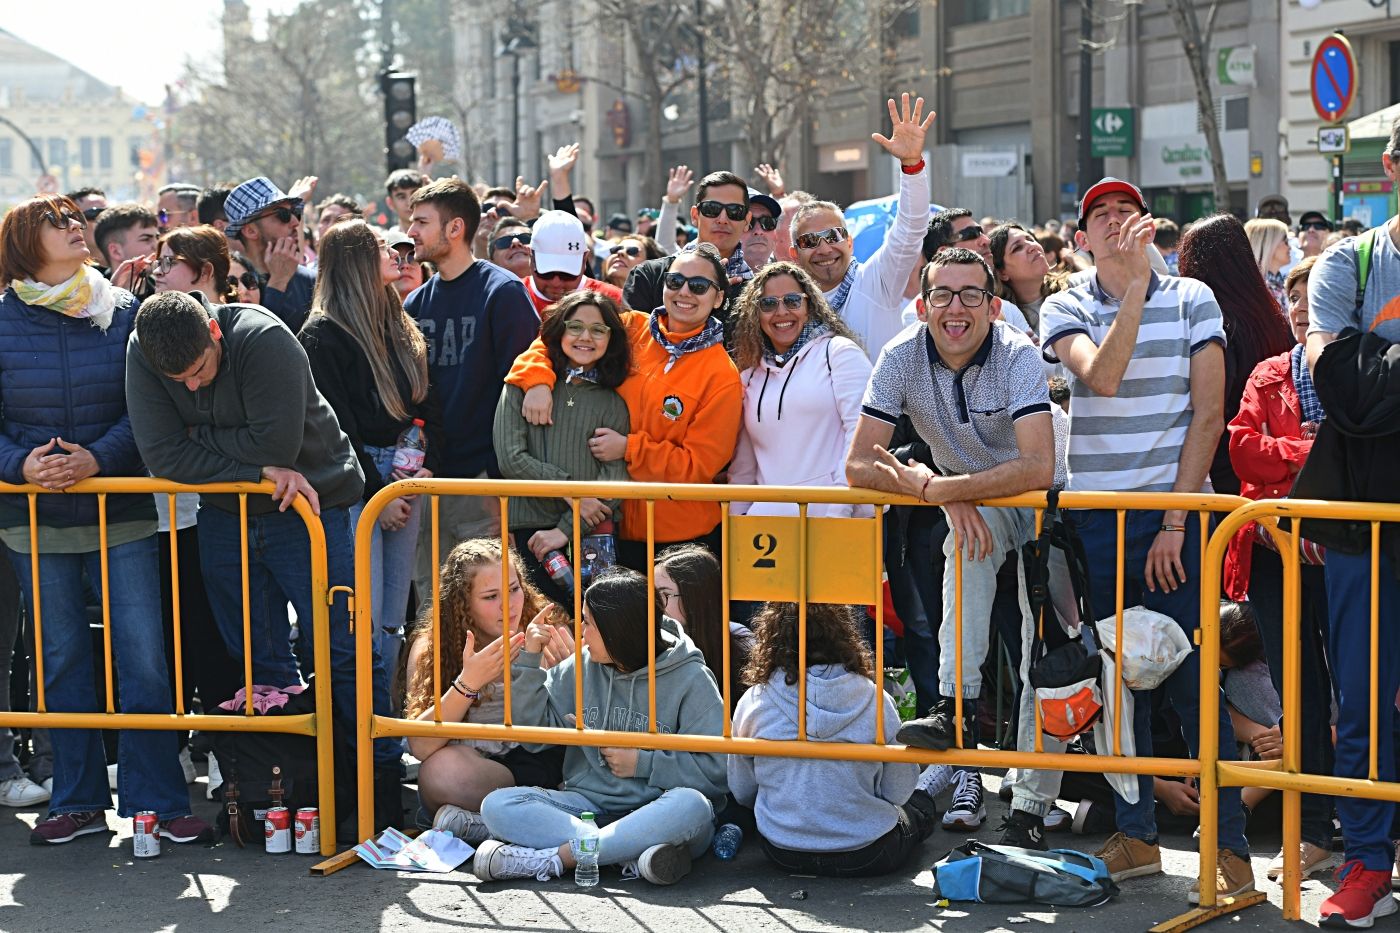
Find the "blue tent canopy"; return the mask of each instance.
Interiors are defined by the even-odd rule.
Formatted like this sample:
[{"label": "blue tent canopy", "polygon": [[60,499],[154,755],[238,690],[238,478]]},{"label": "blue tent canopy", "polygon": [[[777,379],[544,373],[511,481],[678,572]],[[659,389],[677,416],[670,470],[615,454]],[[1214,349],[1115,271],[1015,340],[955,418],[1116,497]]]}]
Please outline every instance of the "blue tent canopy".
[{"label": "blue tent canopy", "polygon": [[[853,240],[854,257],[862,261],[868,260],[882,244],[897,215],[898,195],[891,195],[886,197],[856,202],[848,206],[845,211],[846,226]],[[944,208],[940,205],[930,204],[930,216]]]}]

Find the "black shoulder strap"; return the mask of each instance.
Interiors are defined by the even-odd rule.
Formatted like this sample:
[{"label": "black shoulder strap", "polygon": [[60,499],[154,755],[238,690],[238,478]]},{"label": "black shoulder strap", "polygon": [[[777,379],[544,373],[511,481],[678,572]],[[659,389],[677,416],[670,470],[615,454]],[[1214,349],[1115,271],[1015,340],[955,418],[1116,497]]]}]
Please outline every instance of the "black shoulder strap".
[{"label": "black shoulder strap", "polygon": [[1033,628],[1032,663],[1039,659],[1045,652],[1042,630],[1045,606],[1049,601],[1049,557],[1055,526],[1059,523],[1058,490],[1052,489],[1047,492],[1047,504],[1042,516],[1040,535],[1024,549],[1027,597],[1031,611]]}]

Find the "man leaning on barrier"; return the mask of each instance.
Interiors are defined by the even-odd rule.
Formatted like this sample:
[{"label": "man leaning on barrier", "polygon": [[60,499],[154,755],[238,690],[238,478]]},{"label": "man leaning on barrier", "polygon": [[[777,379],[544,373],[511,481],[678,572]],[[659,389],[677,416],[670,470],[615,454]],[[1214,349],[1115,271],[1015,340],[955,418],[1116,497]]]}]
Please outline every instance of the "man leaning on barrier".
[{"label": "man leaning on barrier", "polygon": [[[255,684],[296,685],[311,668],[313,620],[310,540],[302,518],[287,511],[298,494],[304,495],[325,528],[329,586],[350,586],[354,580],[353,545],[348,508],[360,500],[364,481],[358,461],[330,406],[316,389],[306,353],[280,319],[259,305],[209,305],[198,293],[166,292],[148,299],[138,312],[127,354],[126,394],[137,445],[152,475],[189,484],[273,481],[277,488],[273,497],[248,496],[248,593],[252,645],[243,645],[241,533],[238,495],[204,495],[199,517],[200,556],[210,603],[225,643],[235,659],[251,652]],[[345,600],[335,600],[330,610],[332,689],[339,727],[355,736],[355,642],[350,633]],[[375,660],[373,706],[376,715],[391,715],[386,674]],[[380,765],[398,762],[394,742],[378,740],[375,751]],[[294,656],[285,603],[293,604],[301,636]]]},{"label": "man leaning on barrier", "polygon": [[[940,251],[923,270],[919,311],[927,326],[912,326],[884,347],[872,375],[846,466],[849,484],[907,494],[942,505],[952,532],[943,542],[946,559],[961,551],[961,645],[957,645],[958,574],[950,563],[944,574],[939,680],[942,697],[927,718],[905,724],[898,741],[943,751],[958,739],[954,697],[960,689],[963,699],[962,738],[970,745],[977,700],[982,690],[981,667],[988,651],[997,572],[1008,552],[1016,552],[1035,535],[1033,509],[975,507],[976,500],[1014,495],[1064,482],[1063,467],[1057,464],[1049,394],[1038,351],[1027,337],[994,317],[1001,301],[992,295],[993,275],[985,260],[970,250],[957,248]],[[1043,816],[1053,801],[1054,793],[1024,798],[1003,826],[1005,843],[1043,849]],[[927,442],[940,475],[919,463],[901,464],[887,449],[899,416],[907,414],[919,436]],[[1034,727],[1022,729],[1019,743],[1033,749]],[[1024,631],[1033,623],[1021,586]],[[1020,779],[1034,785],[1041,772],[1029,772]],[[1031,693],[1025,690],[1022,701],[1030,711]],[[962,780],[980,780],[974,773]]]}]

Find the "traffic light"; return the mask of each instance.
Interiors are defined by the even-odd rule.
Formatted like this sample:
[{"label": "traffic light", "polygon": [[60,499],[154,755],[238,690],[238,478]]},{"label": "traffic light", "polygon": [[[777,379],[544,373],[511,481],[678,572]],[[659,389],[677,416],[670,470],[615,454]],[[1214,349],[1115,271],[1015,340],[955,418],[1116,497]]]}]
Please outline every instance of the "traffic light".
[{"label": "traffic light", "polygon": [[414,166],[415,147],[406,139],[406,134],[416,121],[416,74],[390,71],[382,74],[380,78],[380,87],[384,98],[385,118],[386,161],[389,172]]}]

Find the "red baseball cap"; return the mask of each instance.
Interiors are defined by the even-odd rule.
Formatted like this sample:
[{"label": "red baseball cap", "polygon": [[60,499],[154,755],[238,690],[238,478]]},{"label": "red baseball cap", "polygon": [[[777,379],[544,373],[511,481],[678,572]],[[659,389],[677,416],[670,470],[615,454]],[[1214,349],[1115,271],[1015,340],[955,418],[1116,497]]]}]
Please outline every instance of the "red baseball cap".
[{"label": "red baseball cap", "polygon": [[1136,202],[1141,211],[1146,212],[1145,200],[1141,191],[1138,187],[1128,182],[1111,177],[1105,177],[1090,187],[1081,198],[1078,216],[1078,226],[1082,229],[1087,213],[1095,201],[1108,194],[1124,194]]}]

